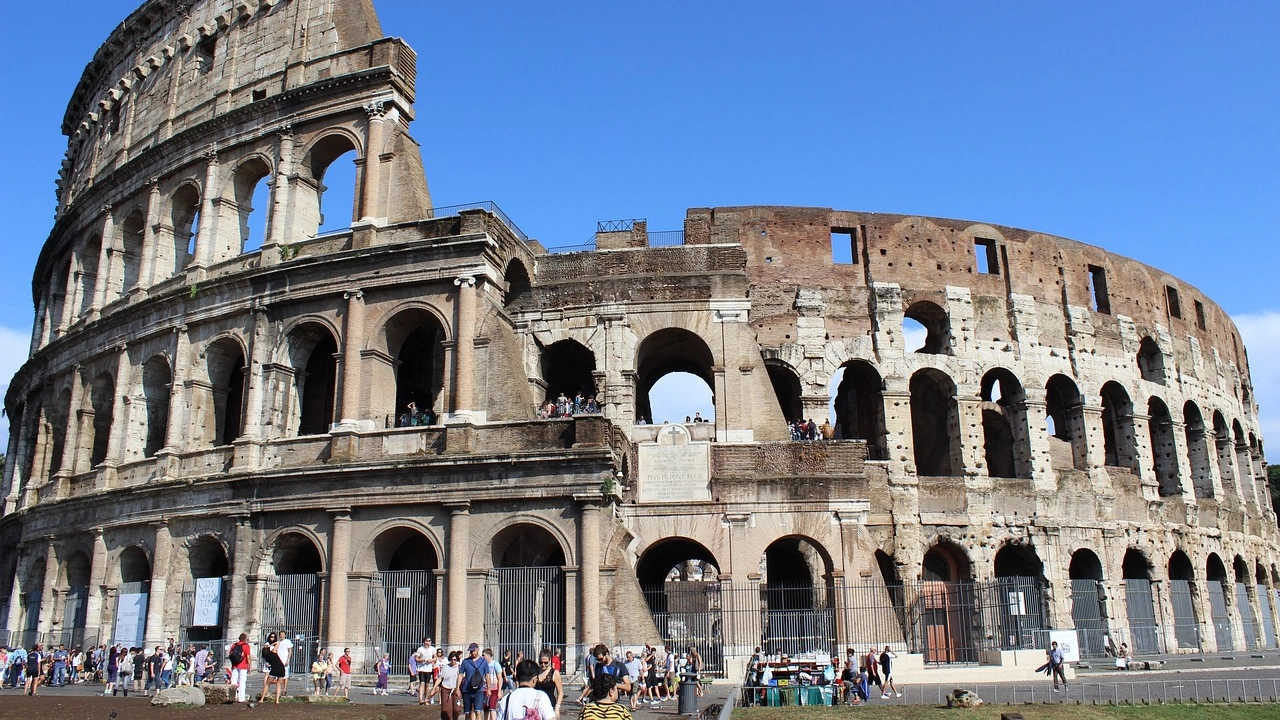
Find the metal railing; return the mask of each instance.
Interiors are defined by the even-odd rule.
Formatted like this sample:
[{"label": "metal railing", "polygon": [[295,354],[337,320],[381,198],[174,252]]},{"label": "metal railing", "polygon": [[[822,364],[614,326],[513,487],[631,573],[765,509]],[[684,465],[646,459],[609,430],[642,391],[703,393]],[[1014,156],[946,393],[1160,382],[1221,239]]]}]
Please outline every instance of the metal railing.
[{"label": "metal railing", "polygon": [[676,230],[672,231],[656,231],[647,233],[647,243],[649,247],[662,247],[681,246],[685,244],[685,234],[683,230]]},{"label": "metal railing", "polygon": [[527,242],[529,238],[501,209],[494,201],[482,201],[480,202],[469,203],[447,206],[435,207],[430,210],[428,216],[432,218],[440,218],[458,215],[463,211],[480,209],[490,213],[498,218],[521,240]]}]

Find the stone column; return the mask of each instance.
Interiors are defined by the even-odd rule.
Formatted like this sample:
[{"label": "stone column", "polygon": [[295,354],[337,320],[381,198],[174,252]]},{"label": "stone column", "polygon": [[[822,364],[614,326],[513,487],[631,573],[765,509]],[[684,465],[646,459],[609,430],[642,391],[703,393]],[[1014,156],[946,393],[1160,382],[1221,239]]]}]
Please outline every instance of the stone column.
[{"label": "stone column", "polygon": [[351,523],[350,508],[329,509],[332,519],[332,526],[330,534],[330,559],[328,591],[328,613],[327,642],[331,645],[340,645],[348,643],[347,632],[347,600],[348,574],[350,567],[350,543]]},{"label": "stone column", "polygon": [[580,633],[579,642],[583,644],[600,642],[600,575],[601,555],[600,522],[602,502],[598,495],[581,495],[574,498],[580,502],[579,542],[580,568]]},{"label": "stone column", "polygon": [[174,351],[168,415],[167,422],[166,449],[176,452],[178,448],[186,447],[194,435],[191,431],[183,390],[186,386],[188,371],[187,355],[189,344],[186,324],[175,327]]},{"label": "stone column", "polygon": [[361,201],[361,222],[377,224],[382,219],[381,208],[380,157],[383,145],[385,106],[383,101],[376,100],[364,106],[368,117],[366,136],[363,191]]},{"label": "stone column", "polygon": [[[288,224],[287,216],[291,205],[293,170],[294,138],[291,123],[284,123],[278,131],[279,140],[276,170],[271,194],[272,202],[268,236],[264,248],[289,242],[285,231]],[[278,258],[279,254],[272,256]]]},{"label": "stone column", "polygon": [[25,575],[24,570],[25,553],[26,547],[25,543],[18,543],[16,550],[17,557],[14,568],[14,573],[9,602],[9,611],[6,629],[8,637],[15,638],[23,628],[22,619],[23,612],[22,597],[22,582]]},{"label": "stone column", "polygon": [[152,647],[165,641],[167,637],[165,626],[165,612],[168,605],[167,590],[170,568],[171,540],[170,530],[167,519],[163,519],[155,524],[154,553],[144,636],[146,647]]},{"label": "stone column", "polygon": [[216,149],[210,148],[204,155],[206,162],[206,172],[202,195],[195,251],[191,265],[197,268],[207,267],[212,261],[212,253],[216,240],[213,236],[215,214],[217,210],[217,205],[214,200],[218,182],[219,168]]},{"label": "stone column", "polygon": [[[1047,403],[1045,399],[1045,392],[1041,387],[1024,388],[1025,399],[1021,405],[1021,415],[1027,434],[1027,448],[1028,454],[1026,461],[1032,479],[1039,482],[1056,482],[1050,457],[1050,441],[1046,426],[1041,419],[1047,415]],[[1015,447],[1015,465],[1018,461],[1017,452]]]},{"label": "stone column", "polygon": [[86,645],[96,637],[99,644],[106,642],[102,632],[103,596],[106,590],[104,586],[107,560],[107,551],[104,538],[104,530],[100,526],[92,529],[94,536],[86,610],[86,624],[85,633]]},{"label": "stone column", "polygon": [[956,475],[989,477],[989,470],[986,466],[984,436],[982,430],[982,411],[980,397],[971,386],[963,386],[956,384],[957,396],[954,400],[956,404],[957,423],[959,432],[953,434],[953,441],[958,441],[959,447],[952,450],[952,461],[953,471]]},{"label": "stone column", "polygon": [[470,641],[467,631],[467,550],[470,538],[469,527],[470,511],[470,502],[445,503],[450,512],[450,519],[447,542],[447,571],[446,582],[448,595],[447,602],[448,624],[440,634],[442,638],[447,638],[447,645],[461,647]]},{"label": "stone column", "polygon": [[[343,293],[347,303],[344,332],[342,341],[341,378],[339,425],[345,428],[357,429],[359,424],[359,404],[362,366],[360,352],[361,340],[364,334],[364,310],[363,293],[359,289]],[[401,408],[393,408],[393,414],[400,412]]]},{"label": "stone column", "polygon": [[100,253],[92,303],[92,310],[99,310],[109,302],[108,295],[109,281],[112,274],[111,269],[115,231],[111,205],[103,205],[101,210],[104,215]]},{"label": "stone column", "polygon": [[453,415],[452,419],[461,422],[468,422],[472,420],[474,359],[476,277],[472,275],[464,275],[456,278],[453,283],[459,288],[457,302],[457,319],[455,360],[456,364]]},{"label": "stone column", "polygon": [[253,329],[251,339],[249,369],[245,377],[249,385],[243,415],[245,420],[243,437],[252,440],[264,440],[264,417],[267,413],[266,390],[267,379],[266,368],[270,361],[271,335],[270,320],[268,310],[260,305],[253,308]]},{"label": "stone column", "polygon": [[234,536],[232,549],[229,596],[226,625],[227,639],[237,638],[240,632],[248,632],[251,622],[246,605],[248,596],[247,579],[254,570],[252,566],[252,531],[249,514],[242,513],[231,516],[234,522]]},{"label": "stone column", "polygon": [[55,612],[55,588],[57,583],[59,566],[58,561],[59,548],[57,542],[54,538],[50,537],[46,539],[45,571],[43,581],[42,597],[37,629],[42,639],[52,631]]},{"label": "stone column", "polygon": [[148,200],[147,221],[144,227],[144,234],[140,262],[139,286],[145,288],[157,282],[154,277],[158,249],[157,234],[162,225],[160,216],[161,212],[161,198],[158,178],[152,177],[147,184],[149,189]]},{"label": "stone column", "polygon": [[[1159,482],[1155,467],[1150,438],[1150,419],[1149,415],[1133,413],[1131,417],[1131,425],[1133,432],[1133,440],[1132,445],[1135,458],[1136,472],[1140,480],[1146,500],[1159,500]],[[1123,441],[1120,447],[1118,453],[1123,451]],[[1119,458],[1120,463],[1124,464],[1124,458]]]},{"label": "stone column", "polygon": [[1196,506],[1196,499],[1194,487],[1194,479],[1190,464],[1184,423],[1177,421],[1171,421],[1170,427],[1171,443],[1171,451],[1174,457],[1182,499],[1189,506],[1188,513],[1193,513],[1192,507]]},{"label": "stone column", "polygon": [[[122,344],[117,349],[117,369],[115,377],[115,394],[112,400],[113,404],[112,424],[109,434],[108,445],[104,462],[112,467],[119,464],[125,460],[126,433],[129,423],[130,398],[128,397],[130,368],[127,345]],[[143,405],[145,413],[145,401]]]},{"label": "stone column", "polygon": [[79,451],[81,423],[83,387],[83,379],[80,372],[80,365],[75,365],[72,370],[71,394],[67,422],[67,427],[59,473],[71,474],[76,471],[77,459],[80,455]]},{"label": "stone column", "polygon": [[68,266],[68,271],[64,280],[63,299],[60,318],[58,318],[58,327],[59,335],[63,334],[68,326],[74,322],[74,312],[73,308],[75,296],[75,291],[77,267],[74,256]]}]

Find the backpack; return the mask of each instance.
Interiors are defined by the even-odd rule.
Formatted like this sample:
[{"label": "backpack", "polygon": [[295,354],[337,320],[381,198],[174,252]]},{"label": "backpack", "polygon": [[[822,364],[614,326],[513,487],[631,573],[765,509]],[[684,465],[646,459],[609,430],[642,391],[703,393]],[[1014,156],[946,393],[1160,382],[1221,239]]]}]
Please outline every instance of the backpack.
[{"label": "backpack", "polygon": [[228,658],[233,666],[233,667],[242,663],[245,659],[245,654],[243,646],[241,643],[237,643],[232,646]]},{"label": "backpack", "polygon": [[524,718],[515,718],[510,715],[509,710],[511,699],[515,693],[514,691],[506,696],[506,705],[503,709],[502,716],[499,720],[543,720],[538,705],[536,696],[534,696],[534,702],[526,704]]},{"label": "backpack", "polygon": [[471,670],[468,674],[467,685],[466,687],[468,691],[475,692],[483,689],[485,682],[485,673],[481,672],[481,668],[479,664],[473,662],[471,665]]}]

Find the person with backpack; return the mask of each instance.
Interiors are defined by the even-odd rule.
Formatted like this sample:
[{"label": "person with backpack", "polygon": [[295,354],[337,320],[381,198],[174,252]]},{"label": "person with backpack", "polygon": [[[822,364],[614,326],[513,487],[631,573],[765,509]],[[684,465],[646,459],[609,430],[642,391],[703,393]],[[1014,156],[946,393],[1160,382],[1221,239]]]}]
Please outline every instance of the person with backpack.
[{"label": "person with backpack", "polygon": [[547,694],[534,686],[539,673],[538,664],[526,658],[516,663],[515,672],[517,687],[500,702],[497,720],[555,720],[556,712]]},{"label": "person with backpack", "polygon": [[[631,692],[632,688],[628,670],[622,661],[613,658],[610,648],[603,644],[598,644],[593,650],[596,661],[592,675],[592,681],[601,674],[606,674],[615,676],[619,694]],[[592,686],[594,694],[594,683]]]},{"label": "person with backpack", "polygon": [[241,633],[237,642],[232,645],[227,656],[231,666],[230,684],[236,687],[236,696],[237,702],[246,702],[248,677],[251,661],[251,649],[248,642],[246,633]]},{"label": "person with backpack", "polygon": [[489,670],[489,664],[481,655],[478,643],[472,642],[468,647],[469,656],[462,661],[460,668],[460,684],[462,688],[463,711],[469,720],[482,720],[484,712],[484,705],[486,681]]},{"label": "person with backpack", "polygon": [[42,668],[44,661],[44,655],[42,646],[38,643],[33,645],[31,650],[26,654],[26,677],[25,690],[27,695],[32,696],[36,696],[38,688],[41,684],[43,679]]}]

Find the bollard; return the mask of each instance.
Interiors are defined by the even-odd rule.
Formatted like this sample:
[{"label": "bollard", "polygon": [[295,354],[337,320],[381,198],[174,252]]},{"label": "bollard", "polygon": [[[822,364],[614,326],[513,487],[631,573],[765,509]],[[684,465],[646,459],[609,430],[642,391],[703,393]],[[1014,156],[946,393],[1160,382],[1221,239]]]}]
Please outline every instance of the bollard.
[{"label": "bollard", "polygon": [[698,680],[696,674],[690,673],[686,673],[681,675],[678,691],[678,714],[683,715],[698,715],[698,704],[696,692]]}]

